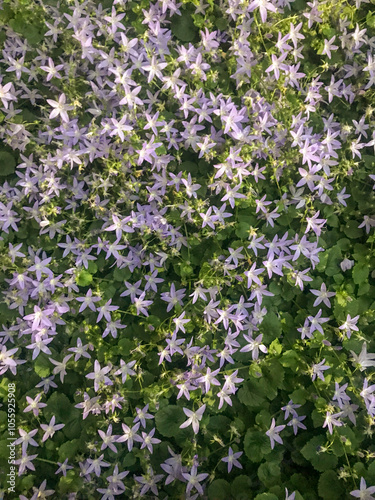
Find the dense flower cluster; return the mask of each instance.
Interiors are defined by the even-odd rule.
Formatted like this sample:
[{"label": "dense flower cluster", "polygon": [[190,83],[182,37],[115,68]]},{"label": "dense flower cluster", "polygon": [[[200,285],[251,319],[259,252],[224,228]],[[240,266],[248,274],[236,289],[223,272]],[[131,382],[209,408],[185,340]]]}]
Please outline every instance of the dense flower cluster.
[{"label": "dense flower cluster", "polygon": [[[375,427],[375,358],[374,213],[374,152],[375,18],[370,1],[336,2],[273,0],[180,1],[4,0],[0,4],[1,41],[0,80],[0,174],[4,180],[0,189],[1,271],[4,304],[0,308],[0,391],[5,400],[9,380],[17,384],[17,498],[27,500],[47,497],[72,499],[154,498],[292,500],[374,498],[375,470],[373,435]],[[7,475],[7,417],[1,420],[0,471]]]}]

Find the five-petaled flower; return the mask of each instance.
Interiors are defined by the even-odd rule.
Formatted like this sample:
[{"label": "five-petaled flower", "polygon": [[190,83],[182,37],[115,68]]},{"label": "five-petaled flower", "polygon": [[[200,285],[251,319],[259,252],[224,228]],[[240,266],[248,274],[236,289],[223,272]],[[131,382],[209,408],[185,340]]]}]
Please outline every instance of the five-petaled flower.
[{"label": "five-petaled flower", "polygon": [[184,428],[190,426],[188,425],[192,425],[194,433],[197,434],[199,430],[199,423],[201,420],[204,412],[206,408],[206,404],[204,404],[196,411],[195,412],[186,408],[182,408],[185,414],[188,418],[184,423],[180,425],[180,428]]}]

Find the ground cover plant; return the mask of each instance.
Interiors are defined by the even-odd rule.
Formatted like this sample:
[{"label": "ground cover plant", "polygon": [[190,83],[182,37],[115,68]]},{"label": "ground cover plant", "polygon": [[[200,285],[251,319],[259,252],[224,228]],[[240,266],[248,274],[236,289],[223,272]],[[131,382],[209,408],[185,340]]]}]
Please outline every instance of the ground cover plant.
[{"label": "ground cover plant", "polygon": [[374,1],[206,0],[113,0],[4,0],[0,2],[0,177],[0,236],[2,300],[0,306],[0,497],[12,499],[183,499],[330,500],[375,498],[375,339],[375,235],[375,130],[375,16]]}]

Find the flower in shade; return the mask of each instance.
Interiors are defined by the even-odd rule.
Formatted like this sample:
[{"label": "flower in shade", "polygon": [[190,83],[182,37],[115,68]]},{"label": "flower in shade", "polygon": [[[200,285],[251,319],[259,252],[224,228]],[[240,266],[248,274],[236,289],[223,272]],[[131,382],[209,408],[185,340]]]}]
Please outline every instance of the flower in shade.
[{"label": "flower in shade", "polygon": [[361,476],[360,485],[360,489],[351,491],[350,494],[354,497],[358,498],[361,500],[374,500],[375,498],[371,495],[375,494],[375,486],[373,486],[367,487],[365,479]]},{"label": "flower in shade", "polygon": [[35,468],[32,462],[32,460],[36,458],[38,455],[36,454],[34,455],[24,455],[19,459],[14,461],[14,465],[19,465],[19,469],[18,474],[19,476],[23,474],[23,472],[25,472],[27,468],[31,470],[35,471]]},{"label": "flower in shade", "polygon": [[233,453],[233,451],[231,447],[229,447],[228,456],[222,458],[222,461],[227,463],[228,465],[228,473],[231,472],[233,465],[237,467],[242,469],[242,465],[240,463],[237,459],[243,454],[243,452],[239,452]]},{"label": "flower in shade", "polygon": [[104,467],[110,467],[110,464],[104,461],[103,460],[104,454],[102,454],[96,459],[92,459],[88,458],[87,461],[89,464],[89,466],[86,472],[89,474],[94,471],[95,475],[100,478],[101,472],[101,468]]},{"label": "flower in shade", "polygon": [[203,496],[203,489],[200,483],[202,481],[208,477],[208,474],[206,473],[197,474],[197,466],[193,465],[191,469],[190,473],[182,473],[183,476],[187,482],[187,484],[186,493],[189,494],[192,489],[195,488],[201,496],[202,494]]},{"label": "flower in shade", "polygon": [[267,432],[266,431],[266,435],[270,438],[271,448],[272,449],[274,448],[275,442],[275,441],[283,445],[283,441],[279,434],[285,427],[285,425],[276,426],[275,424],[275,420],[273,417],[272,421],[271,426]]},{"label": "flower in shade", "polygon": [[62,473],[64,477],[65,475],[66,477],[67,470],[72,469],[73,469],[73,466],[68,465],[68,459],[67,457],[63,463],[57,462],[57,463],[59,466],[55,473],[56,474]]}]

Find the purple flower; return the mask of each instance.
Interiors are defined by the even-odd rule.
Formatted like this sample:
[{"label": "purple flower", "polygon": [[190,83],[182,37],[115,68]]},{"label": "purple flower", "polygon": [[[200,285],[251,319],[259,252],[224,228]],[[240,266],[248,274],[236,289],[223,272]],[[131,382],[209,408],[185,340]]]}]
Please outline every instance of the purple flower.
[{"label": "purple flower", "polygon": [[258,335],[255,340],[252,338],[251,333],[248,335],[243,334],[243,338],[248,342],[248,345],[247,345],[242,348],[241,348],[240,352],[252,352],[252,358],[253,360],[257,360],[259,356],[259,350],[263,352],[263,353],[267,353],[268,351],[266,347],[262,344],[262,340],[263,334]]},{"label": "purple flower", "polygon": [[200,483],[202,481],[208,477],[208,474],[206,473],[197,474],[197,466],[193,465],[191,469],[190,473],[187,473],[183,472],[182,475],[187,482],[186,493],[189,494],[194,487],[197,490],[200,495],[203,495],[203,489]]},{"label": "purple flower", "polygon": [[323,381],[325,380],[323,372],[331,368],[329,365],[324,365],[325,359],[325,357],[320,363],[312,365],[312,381],[314,381],[315,380],[317,376]]},{"label": "purple flower", "polygon": [[171,284],[170,292],[165,292],[161,293],[160,298],[166,302],[168,302],[167,312],[168,312],[178,304],[182,305],[183,307],[183,302],[182,300],[184,296],[185,298],[185,293],[183,293],[187,290],[184,288],[176,291],[176,289],[174,283]]},{"label": "purple flower", "polygon": [[137,434],[137,432],[140,426],[139,422],[131,428],[126,425],[127,424],[122,424],[123,433],[124,434],[117,438],[117,443],[123,442],[127,442],[127,445],[129,452],[132,450],[134,441],[141,442],[143,441],[141,437]]},{"label": "purple flower", "polygon": [[239,461],[237,460],[243,453],[244,452],[239,452],[233,453],[233,451],[231,447],[229,447],[229,451],[227,456],[221,459],[222,461],[227,463],[228,465],[228,473],[230,473],[232,469],[233,466],[235,466],[242,469],[243,468]]},{"label": "purple flower", "polygon": [[113,385],[113,382],[105,375],[110,371],[110,367],[107,366],[103,368],[101,368],[99,363],[96,359],[94,365],[94,372],[89,373],[86,377],[86,378],[93,379],[94,381],[94,388],[95,392],[98,392],[100,383],[104,383],[106,385]]},{"label": "purple flower", "polygon": [[153,419],[154,417],[152,414],[148,413],[147,413],[149,406],[149,404],[148,404],[141,410],[140,408],[136,407],[137,417],[132,421],[135,423],[140,422],[143,428],[146,428],[146,419]]},{"label": "purple flower", "polygon": [[131,369],[136,363],[136,359],[128,363],[125,363],[121,358],[120,363],[120,368],[113,374],[116,375],[122,375],[122,383],[124,384],[127,378],[127,375],[135,375],[136,373],[135,371]]},{"label": "purple flower", "polygon": [[19,476],[23,474],[26,470],[27,469],[31,469],[29,470],[35,471],[35,468],[32,462],[38,455],[36,453],[35,455],[27,456],[29,455],[24,455],[19,459],[15,460],[14,463],[15,465],[19,465],[19,469],[18,474]]},{"label": "purple flower", "polygon": [[161,481],[161,480],[164,476],[164,474],[155,475],[152,468],[150,467],[148,471],[147,475],[141,476],[135,476],[134,479],[141,484],[143,484],[143,487],[142,487],[139,495],[144,496],[150,489],[154,495],[158,496],[158,490],[156,484],[157,483]]},{"label": "purple flower", "polygon": [[184,428],[190,426],[188,425],[192,425],[194,433],[197,434],[199,430],[199,422],[202,418],[204,412],[206,408],[206,405],[204,404],[196,411],[195,412],[186,408],[182,408],[185,414],[188,418],[184,423],[180,425],[180,428]]},{"label": "purple flower", "polygon": [[354,260],[350,260],[346,258],[340,263],[340,266],[343,272],[350,269],[354,266]]},{"label": "purple flower", "polygon": [[90,288],[87,292],[85,297],[76,297],[78,298],[74,299],[83,304],[80,306],[79,312],[82,312],[88,307],[93,311],[95,312],[97,308],[96,309],[95,302],[101,301],[101,297],[97,297],[93,296],[93,292]]},{"label": "purple flower", "polygon": [[110,424],[105,434],[103,430],[98,430],[98,434],[99,434],[103,442],[101,447],[101,451],[107,448],[107,447],[113,451],[113,452],[117,453],[117,449],[113,443],[118,441],[116,440],[121,436],[113,435],[112,434],[112,425]]},{"label": "purple flower", "polygon": [[41,424],[41,427],[45,432],[42,439],[42,442],[46,441],[48,438],[53,437],[54,433],[58,430],[62,429],[65,425],[66,424],[56,424],[55,426],[55,416],[52,416],[52,417],[48,425],[46,424]]},{"label": "purple flower", "polygon": [[161,440],[153,437],[153,436],[155,432],[155,428],[153,428],[148,434],[144,432],[142,432],[142,442],[141,449],[145,448],[146,446],[150,453],[153,453],[153,449],[152,444],[157,444],[161,442]]},{"label": "purple flower", "polygon": [[30,398],[32,397],[26,396],[26,399],[29,404],[23,411],[26,412],[33,411],[34,416],[37,417],[39,414],[39,409],[48,406],[44,403],[41,403],[40,400],[42,396],[42,393],[41,393],[37,395],[35,399]]},{"label": "purple flower", "polygon": [[218,386],[220,386],[220,382],[214,377],[220,372],[220,369],[213,371],[208,367],[207,366],[206,373],[206,374],[201,376],[196,379],[196,383],[197,382],[204,385],[205,390],[206,394],[210,390],[211,384]]},{"label": "purple flower", "polygon": [[285,427],[285,425],[275,426],[275,419],[273,418],[272,420],[270,429],[266,432],[266,435],[270,438],[271,448],[272,449],[274,448],[275,442],[275,441],[283,445],[283,441],[279,434]]},{"label": "purple flower", "polygon": [[51,358],[49,358],[50,362],[54,364],[55,368],[53,370],[53,375],[60,374],[60,379],[62,384],[63,383],[65,375],[67,374],[66,367],[66,365],[72,356],[71,354],[66,356],[65,356],[62,362],[59,362]]},{"label": "purple flower", "polygon": [[323,335],[324,335],[324,331],[321,325],[324,323],[329,321],[329,318],[321,318],[322,312],[321,308],[319,310],[315,317],[312,316],[308,316],[308,320],[310,321],[310,335],[316,330],[317,330]]},{"label": "purple flower", "polygon": [[326,306],[330,308],[331,306],[331,302],[330,304],[329,298],[334,296],[337,294],[334,292],[327,292],[327,289],[325,283],[322,283],[320,290],[311,289],[310,292],[316,296],[317,296],[317,298],[314,303],[313,306],[315,307],[319,305],[322,301]]},{"label": "purple flower", "polygon": [[359,498],[365,500],[373,500],[372,494],[375,494],[375,486],[373,486],[367,487],[365,479],[361,476],[360,485],[360,489],[351,491],[350,494],[354,497]]},{"label": "purple flower", "polygon": [[301,428],[305,430],[307,429],[306,427],[302,422],[306,417],[307,416],[303,416],[293,415],[292,419],[289,421],[287,425],[289,426],[293,426],[293,430],[295,435],[297,434],[298,430],[298,428]]},{"label": "purple flower", "polygon": [[57,462],[57,463],[59,466],[55,473],[56,474],[62,473],[65,478],[66,476],[67,470],[73,469],[73,466],[68,465],[68,457],[63,463]]},{"label": "purple flower", "polygon": [[101,473],[101,468],[104,467],[110,467],[110,464],[104,461],[103,462],[104,453],[97,458],[95,459],[87,458],[87,462],[89,466],[87,469],[86,473],[89,474],[93,471],[97,477],[100,477]]},{"label": "purple flower", "polygon": [[262,22],[265,23],[267,19],[267,11],[276,12],[277,12],[277,8],[270,1],[266,0],[253,0],[248,7],[248,11],[251,12],[258,8],[260,13],[261,19]]},{"label": "purple flower", "polygon": [[297,416],[297,412],[294,410],[302,405],[297,404],[293,404],[292,400],[290,400],[288,404],[285,406],[281,408],[285,413],[284,417],[285,421],[289,416],[290,413],[292,416],[293,417]]},{"label": "purple flower", "polygon": [[40,69],[47,72],[48,74],[46,80],[49,81],[54,77],[55,78],[61,79],[61,75],[59,73],[60,70],[64,68],[64,64],[59,65],[55,66],[54,62],[50,57],[48,60],[48,66],[40,66]]},{"label": "purple flower", "polygon": [[51,112],[49,116],[50,119],[54,118],[58,116],[61,116],[62,121],[67,123],[69,122],[69,118],[67,112],[74,109],[74,107],[70,105],[66,104],[66,98],[65,94],[61,94],[59,97],[58,101],[50,100],[52,99],[47,99],[48,104],[49,104],[54,108]]},{"label": "purple flower", "polygon": [[76,362],[83,356],[86,358],[90,359],[91,357],[89,353],[86,351],[89,349],[93,350],[93,346],[90,344],[83,345],[81,340],[79,337],[77,340],[77,347],[68,348],[68,351],[75,353],[74,361]]},{"label": "purple flower", "polygon": [[149,316],[147,309],[153,302],[154,301],[148,300],[144,300],[145,296],[145,292],[142,292],[142,293],[139,298],[134,298],[134,303],[136,307],[137,313],[138,316],[140,312],[146,316]]},{"label": "purple flower", "polygon": [[358,315],[353,318],[351,318],[350,314],[348,314],[346,320],[339,328],[340,330],[344,330],[344,332],[350,339],[352,331],[359,331],[359,328],[355,325],[358,321],[359,317],[359,315]]},{"label": "purple flower", "polygon": [[176,326],[174,332],[175,333],[176,333],[180,330],[184,333],[186,333],[184,326],[184,324],[185,324],[191,321],[190,319],[183,319],[186,313],[185,314],[185,310],[178,318],[174,318],[173,321],[174,322]]},{"label": "purple flower", "polygon": [[102,306],[97,308],[97,312],[98,310],[99,312],[97,319],[97,323],[104,317],[107,321],[111,321],[111,316],[110,312],[117,310],[120,307],[112,305],[111,306],[112,299],[110,299]]},{"label": "purple flower", "polygon": [[38,444],[33,438],[38,431],[38,429],[33,429],[32,431],[28,432],[22,429],[18,429],[18,431],[21,437],[15,440],[12,444],[14,446],[18,446],[16,445],[22,444],[22,455],[25,455],[29,444],[35,447],[36,447],[40,446]]},{"label": "purple flower", "polygon": [[323,428],[328,427],[328,429],[331,435],[333,432],[333,425],[336,426],[341,426],[344,424],[336,417],[338,417],[342,416],[342,412],[336,413],[337,414],[332,414],[328,411],[326,414],[325,422],[324,420]]}]

